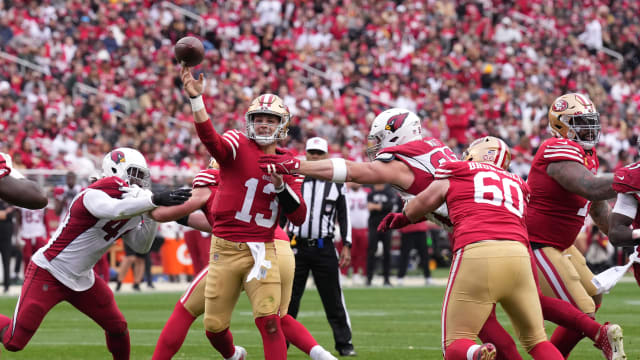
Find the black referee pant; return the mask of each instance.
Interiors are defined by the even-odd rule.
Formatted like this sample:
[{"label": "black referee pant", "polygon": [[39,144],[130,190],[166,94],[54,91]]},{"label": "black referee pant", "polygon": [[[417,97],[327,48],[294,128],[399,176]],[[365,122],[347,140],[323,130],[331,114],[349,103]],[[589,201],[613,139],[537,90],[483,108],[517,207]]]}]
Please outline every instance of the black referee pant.
[{"label": "black referee pant", "polygon": [[311,272],[324,308],[327,319],[333,331],[336,351],[353,349],[350,322],[344,301],[339,278],[339,265],[337,253],[332,240],[325,239],[320,246],[316,239],[301,239],[297,238],[294,250],[296,263],[292,294],[288,312],[292,317],[296,318],[299,311],[300,304],[308,277]]}]

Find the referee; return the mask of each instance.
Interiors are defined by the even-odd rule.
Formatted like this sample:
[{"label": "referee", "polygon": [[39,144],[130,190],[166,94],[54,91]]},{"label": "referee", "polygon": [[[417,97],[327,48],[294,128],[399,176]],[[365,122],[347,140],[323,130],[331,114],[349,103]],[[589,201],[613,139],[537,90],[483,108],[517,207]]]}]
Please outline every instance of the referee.
[{"label": "referee", "polygon": [[[333,332],[336,349],[341,356],[356,356],[352,342],[350,320],[344,303],[339,276],[339,267],[349,266],[351,247],[351,229],[345,193],[346,189],[344,185],[306,177],[302,187],[302,194],[307,205],[307,215],[305,223],[298,227],[289,224],[288,229],[294,251],[296,263],[292,294],[288,312],[293,318],[297,316],[309,273],[311,271],[328,320]],[[315,136],[306,142],[306,159],[310,161],[328,158],[328,145],[326,140]],[[339,225],[343,246],[339,259],[333,241],[336,218]]]}]

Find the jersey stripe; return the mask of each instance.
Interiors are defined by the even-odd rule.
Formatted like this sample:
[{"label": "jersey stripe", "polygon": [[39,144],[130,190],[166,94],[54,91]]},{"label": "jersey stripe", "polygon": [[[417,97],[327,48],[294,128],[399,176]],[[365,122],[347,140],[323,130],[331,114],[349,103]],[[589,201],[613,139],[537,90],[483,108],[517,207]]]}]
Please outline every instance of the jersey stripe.
[{"label": "jersey stripe", "polygon": [[565,153],[582,157],[582,153],[574,150],[568,149],[546,149],[544,152],[544,154],[563,153]]},{"label": "jersey stripe", "polygon": [[548,158],[561,157],[567,158],[575,160],[579,162],[583,162],[584,160],[584,159],[580,157],[567,154],[563,154],[565,153],[561,154],[557,154],[543,155],[544,158]]},{"label": "jersey stripe", "polygon": [[229,138],[225,137],[223,137],[224,140],[228,142],[232,150],[233,154],[233,158],[235,161],[236,157],[236,149],[234,145]]},{"label": "jersey stripe", "polygon": [[56,232],[43,254],[49,262],[51,261],[71,243],[75,239],[80,235],[95,225],[99,220],[99,219],[90,214],[82,202],[87,190],[84,190],[81,195],[76,197],[72,202],[63,224]]},{"label": "jersey stripe", "polygon": [[570,296],[568,292],[565,288],[562,280],[553,267],[542,250],[537,248],[534,252],[536,259],[538,263],[541,267],[542,272],[545,277],[547,281],[551,286],[553,290],[557,297],[577,307],[577,305]]},{"label": "jersey stripe", "polygon": [[202,279],[205,279],[207,274],[208,274],[208,266],[207,266],[198,274],[189,286],[182,297],[180,298],[180,302],[184,305],[188,299],[189,297]]},{"label": "jersey stripe", "polygon": [[577,147],[572,145],[566,144],[564,145],[550,145],[545,148],[545,152],[546,151],[549,149],[566,149],[575,151],[579,153],[581,153],[581,152],[580,148]]}]

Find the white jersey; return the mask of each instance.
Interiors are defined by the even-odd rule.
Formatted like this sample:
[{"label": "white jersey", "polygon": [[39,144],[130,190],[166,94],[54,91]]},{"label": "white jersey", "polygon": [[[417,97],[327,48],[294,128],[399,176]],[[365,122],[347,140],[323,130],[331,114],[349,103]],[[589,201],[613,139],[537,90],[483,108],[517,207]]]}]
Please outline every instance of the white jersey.
[{"label": "white jersey", "polygon": [[346,194],[347,202],[349,206],[349,210],[350,218],[352,229],[368,229],[368,225],[369,211],[367,205],[367,191],[366,193],[361,186],[358,190],[354,190],[349,188]]},{"label": "white jersey", "polygon": [[20,208],[20,215],[21,219],[20,228],[20,237],[27,239],[31,239],[41,237],[46,237],[47,233],[46,226],[44,220],[45,213],[45,209],[29,210],[31,209]]},{"label": "white jersey", "polygon": [[[47,244],[35,253],[32,260],[36,265],[48,271],[58,280],[66,286],[76,291],[84,291],[93,286],[95,279],[92,269],[96,263],[116,240],[132,230],[142,230],[142,218],[141,214],[154,208],[149,195],[136,198],[132,197],[121,199],[123,193],[120,189],[127,186],[122,180],[116,177],[109,177],[96,182],[88,188],[83,190],[72,200],[67,214]],[[155,223],[151,221],[153,226],[155,235]]]}]

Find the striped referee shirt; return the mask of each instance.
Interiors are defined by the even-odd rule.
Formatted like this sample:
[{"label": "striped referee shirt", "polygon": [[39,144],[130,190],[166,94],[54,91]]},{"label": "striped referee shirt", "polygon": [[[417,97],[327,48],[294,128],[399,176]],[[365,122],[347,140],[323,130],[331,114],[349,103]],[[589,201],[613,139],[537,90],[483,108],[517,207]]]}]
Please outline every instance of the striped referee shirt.
[{"label": "striped referee shirt", "polygon": [[346,191],[344,184],[337,184],[332,182],[320,180],[309,177],[305,177],[302,187],[302,194],[307,207],[306,221],[302,225],[298,226],[289,223],[288,228],[289,233],[297,238],[309,239],[328,238],[333,239],[336,221],[337,220],[339,227],[343,245],[351,246],[351,226],[349,218],[349,209],[345,195]]}]

